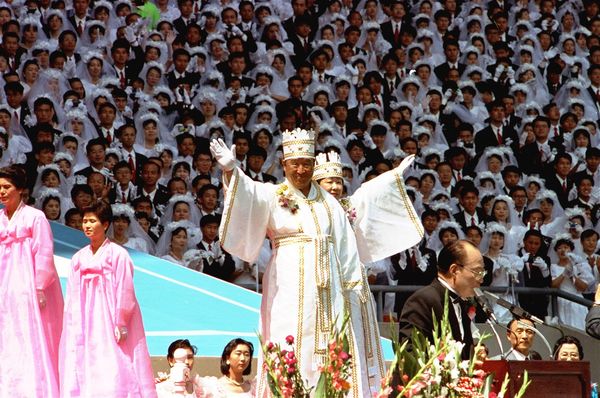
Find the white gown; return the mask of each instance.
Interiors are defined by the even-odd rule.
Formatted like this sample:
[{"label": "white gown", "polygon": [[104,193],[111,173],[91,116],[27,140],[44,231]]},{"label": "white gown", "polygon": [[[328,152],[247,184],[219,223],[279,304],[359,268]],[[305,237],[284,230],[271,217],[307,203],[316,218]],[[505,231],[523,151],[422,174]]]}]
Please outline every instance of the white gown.
[{"label": "white gown", "polygon": [[[585,330],[585,319],[588,312],[587,307],[567,300],[559,297],[558,300],[558,316],[561,323],[581,330]],[[574,266],[574,275],[588,284],[592,282],[594,278],[588,267],[582,267],[580,263]],[[559,288],[564,291],[577,295],[582,296],[581,292],[577,291],[576,287],[570,278],[564,278]],[[550,269],[552,280],[563,274],[565,267],[556,264],[552,264]]]},{"label": "white gown", "polygon": [[[361,310],[367,302],[368,286],[364,286],[364,269],[360,262],[354,234],[345,212],[335,198],[313,182],[307,198],[287,181],[279,185],[257,183],[236,168],[227,186],[223,218],[220,228],[220,241],[225,250],[245,261],[252,262],[258,257],[265,235],[272,241],[273,255],[263,277],[263,299],[261,305],[261,324],[259,329],[263,339],[284,345],[286,336],[295,336],[300,372],[310,387],[316,385],[319,377],[318,366],[324,362],[332,321],[343,322],[345,309],[351,316],[348,336],[353,360],[351,397],[367,397],[380,388],[380,379],[384,370],[379,340],[365,341],[364,336],[378,334],[367,316],[362,317]],[[278,191],[285,184],[298,208],[295,212],[280,203]],[[269,394],[265,371],[258,379],[257,396],[266,398]]]}]

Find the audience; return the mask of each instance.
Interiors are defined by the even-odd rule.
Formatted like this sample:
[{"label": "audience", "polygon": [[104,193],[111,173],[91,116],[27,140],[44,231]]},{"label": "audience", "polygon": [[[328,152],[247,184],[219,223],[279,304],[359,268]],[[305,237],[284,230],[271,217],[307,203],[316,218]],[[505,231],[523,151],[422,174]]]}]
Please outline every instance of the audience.
[{"label": "audience", "polygon": [[[600,132],[600,36],[597,28],[598,8],[595,1],[525,3],[429,2],[332,0],[279,2],[155,1],[160,12],[153,16],[126,0],[110,6],[78,0],[71,4],[57,1],[46,4],[14,2],[0,4],[0,12],[10,17],[1,25],[0,68],[0,165],[21,164],[29,175],[29,204],[38,203],[48,218],[79,229],[81,222],[76,212],[98,199],[124,206],[114,232],[118,241],[152,253],[159,238],[163,238],[155,253],[186,266],[197,262],[201,243],[200,217],[220,215],[224,197],[219,174],[208,148],[211,139],[221,138],[229,145],[236,144],[238,165],[253,179],[267,183],[282,183],[281,132],[299,126],[318,131],[318,151],[338,151],[344,166],[344,195],[350,195],[364,182],[397,164],[410,153],[418,159],[405,173],[408,195],[425,224],[426,236],[418,246],[382,263],[388,268],[372,281],[387,281],[414,255],[432,265],[442,245],[465,234],[475,237],[483,252],[491,250],[486,237],[504,235],[504,246],[493,244],[488,260],[494,286],[567,287],[558,272],[568,260],[550,258],[557,235],[570,234],[569,252],[583,259],[575,267],[586,275],[570,281],[576,292],[590,298],[600,280],[597,239],[600,204]],[[168,200],[175,195],[191,196],[193,235],[163,242],[175,219]],[[547,298],[507,293],[513,301],[541,317],[547,315]],[[242,281],[238,272],[264,266],[268,245],[254,265],[232,258],[235,268],[224,279]],[[558,313],[558,322],[582,328],[582,324],[563,311]],[[518,258],[511,269],[501,258]],[[419,284],[423,281],[402,280],[402,284]],[[500,206],[494,198],[507,195]]]}]

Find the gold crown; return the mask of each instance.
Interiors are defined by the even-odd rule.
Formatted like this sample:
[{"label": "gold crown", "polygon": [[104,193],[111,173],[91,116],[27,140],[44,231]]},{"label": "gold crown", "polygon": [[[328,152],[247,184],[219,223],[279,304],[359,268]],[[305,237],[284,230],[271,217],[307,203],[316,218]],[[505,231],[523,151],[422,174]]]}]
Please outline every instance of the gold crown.
[{"label": "gold crown", "polygon": [[313,174],[313,180],[316,181],[326,178],[332,178],[334,177],[343,178],[343,168],[341,163],[339,154],[333,150],[328,153],[320,153],[316,158],[316,163]]},{"label": "gold crown", "polygon": [[306,130],[299,128],[297,128],[291,131],[284,131],[282,134],[283,158],[284,160],[298,158],[315,158],[315,133],[311,130]]}]

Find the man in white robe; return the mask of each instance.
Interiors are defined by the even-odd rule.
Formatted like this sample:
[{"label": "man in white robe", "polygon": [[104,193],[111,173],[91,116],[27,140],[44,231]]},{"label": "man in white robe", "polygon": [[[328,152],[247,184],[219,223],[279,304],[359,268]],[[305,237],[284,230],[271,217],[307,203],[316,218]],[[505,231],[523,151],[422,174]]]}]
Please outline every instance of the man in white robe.
[{"label": "man in white robe", "polygon": [[[279,185],[256,183],[235,165],[235,147],[229,150],[221,140],[211,142],[211,150],[224,172],[224,184],[227,190],[222,222],[220,228],[221,244],[229,253],[251,263],[258,255],[265,235],[272,241],[273,255],[263,277],[263,293],[260,332],[264,340],[284,344],[287,335],[295,336],[298,364],[302,377],[308,381],[308,386],[315,386],[319,377],[318,366],[324,363],[332,325],[336,319],[339,326],[347,310],[350,316],[348,335],[353,363],[350,397],[368,397],[380,388],[380,382],[384,369],[379,340],[372,342],[365,342],[362,328],[374,328],[365,316],[359,324],[352,320],[361,317],[359,300],[364,299],[363,268],[360,263],[355,236],[346,214],[336,199],[311,180],[314,167],[314,133],[298,129],[283,134],[285,181]],[[265,372],[259,378],[258,397],[269,396]]]}]

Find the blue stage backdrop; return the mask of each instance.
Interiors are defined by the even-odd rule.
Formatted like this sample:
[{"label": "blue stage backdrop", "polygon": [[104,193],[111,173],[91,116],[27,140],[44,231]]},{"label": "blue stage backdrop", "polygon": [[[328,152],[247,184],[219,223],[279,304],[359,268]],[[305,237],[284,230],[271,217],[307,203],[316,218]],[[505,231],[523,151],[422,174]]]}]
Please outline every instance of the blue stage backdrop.
[{"label": "blue stage backdrop", "polygon": [[[134,280],[137,298],[141,307],[150,355],[155,356],[165,356],[168,346],[174,339],[187,338],[197,347],[199,356],[219,357],[225,344],[233,338],[240,337],[250,340],[257,346],[258,342],[256,334],[260,309],[261,296],[251,291],[144,253],[129,249],[134,265]],[[56,223],[51,223],[54,236],[55,260],[64,291],[70,268],[70,260],[74,253],[90,242],[81,232]],[[390,341],[382,338],[385,359],[390,361],[393,357]]]}]

